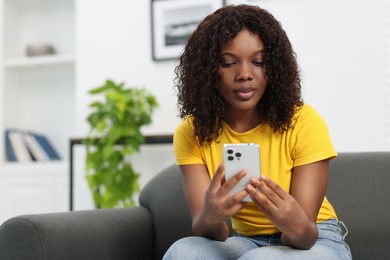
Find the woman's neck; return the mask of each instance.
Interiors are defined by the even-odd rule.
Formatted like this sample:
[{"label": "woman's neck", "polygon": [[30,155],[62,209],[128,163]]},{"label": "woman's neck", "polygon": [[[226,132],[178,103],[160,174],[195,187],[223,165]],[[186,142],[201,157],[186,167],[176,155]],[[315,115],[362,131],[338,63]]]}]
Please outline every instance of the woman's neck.
[{"label": "woman's neck", "polygon": [[257,110],[252,110],[254,111],[236,111],[232,112],[230,111],[226,113],[225,112],[224,118],[225,122],[230,126],[230,128],[236,132],[241,133],[246,132],[254,128],[259,125],[260,121],[261,122],[259,114]]}]

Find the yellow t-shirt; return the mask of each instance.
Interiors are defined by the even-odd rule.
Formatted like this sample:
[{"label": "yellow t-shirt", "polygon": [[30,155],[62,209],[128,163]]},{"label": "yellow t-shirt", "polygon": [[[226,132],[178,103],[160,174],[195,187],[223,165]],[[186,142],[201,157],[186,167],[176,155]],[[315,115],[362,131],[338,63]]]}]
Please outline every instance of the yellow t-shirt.
[{"label": "yellow t-shirt", "polygon": [[[211,179],[219,166],[223,159],[222,154],[223,145],[227,143],[257,143],[260,147],[260,151],[261,173],[267,176],[283,188],[285,191],[290,193],[290,187],[292,175],[292,170],[294,167],[311,163],[325,159],[331,159],[338,156],[332,144],[327,125],[317,111],[310,106],[306,104],[294,115],[297,119],[293,127],[282,133],[274,133],[272,129],[267,125],[261,124],[246,132],[242,133],[238,133],[234,131],[224,121],[222,127],[222,133],[217,142],[213,142],[209,145],[199,145],[197,139],[194,137],[193,118],[188,116],[177,128],[174,136],[174,148],[177,165],[202,164],[206,166]],[[238,213],[232,217],[232,224],[233,228],[237,233],[248,236],[264,234],[273,234],[279,232],[269,219],[251,202]],[[321,222],[330,218],[337,218],[335,210],[325,197],[318,215],[317,222]]]}]

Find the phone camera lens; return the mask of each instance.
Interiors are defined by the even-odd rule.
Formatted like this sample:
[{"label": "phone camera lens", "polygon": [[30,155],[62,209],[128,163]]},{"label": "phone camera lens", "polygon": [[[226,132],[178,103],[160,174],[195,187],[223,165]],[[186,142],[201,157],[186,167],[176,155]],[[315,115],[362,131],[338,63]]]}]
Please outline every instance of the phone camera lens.
[{"label": "phone camera lens", "polygon": [[230,149],[228,150],[227,151],[228,154],[233,154],[233,150]]},{"label": "phone camera lens", "polygon": [[236,157],[241,157],[241,153],[238,152],[234,155],[236,155]]},{"label": "phone camera lens", "polygon": [[230,161],[234,160],[234,157],[232,156],[228,156],[228,160]]}]

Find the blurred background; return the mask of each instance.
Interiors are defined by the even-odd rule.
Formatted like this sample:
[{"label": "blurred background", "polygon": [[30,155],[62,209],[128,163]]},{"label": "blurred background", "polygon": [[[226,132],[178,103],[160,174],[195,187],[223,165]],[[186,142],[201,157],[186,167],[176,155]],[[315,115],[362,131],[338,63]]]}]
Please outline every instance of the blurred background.
[{"label": "blurred background", "polygon": [[[159,29],[164,18],[159,15],[167,8],[173,8],[179,1],[79,0],[0,0],[0,127],[3,137],[6,130],[14,128],[41,133],[49,139],[60,155],[61,160],[43,163],[9,162],[6,155],[6,138],[0,138],[0,222],[18,214],[69,210],[70,139],[87,137],[88,132],[87,117],[91,100],[88,90],[103,84],[106,78],[125,83],[130,86],[145,87],[153,93],[159,102],[159,108],[155,111],[151,125],[143,129],[144,135],[171,135],[180,121],[177,115],[175,94],[173,88],[174,68],[177,63],[168,49],[156,52]],[[227,0],[226,4],[247,4],[258,5],[270,11],[281,23],[288,35],[295,51],[302,71],[304,100],[319,111],[328,124],[335,147],[340,152],[379,151],[390,150],[390,3],[386,0],[346,0],[342,1],[298,0]],[[141,187],[162,168],[174,163],[172,145],[160,144],[142,147],[141,153],[133,157],[135,167],[142,173],[140,181]],[[84,167],[85,150],[81,144],[74,148],[74,210],[93,208],[91,195],[85,182]],[[55,54],[30,57],[26,52],[27,46],[54,46]],[[199,1],[182,0],[191,2],[195,9]],[[210,1],[211,5],[223,1]]]}]

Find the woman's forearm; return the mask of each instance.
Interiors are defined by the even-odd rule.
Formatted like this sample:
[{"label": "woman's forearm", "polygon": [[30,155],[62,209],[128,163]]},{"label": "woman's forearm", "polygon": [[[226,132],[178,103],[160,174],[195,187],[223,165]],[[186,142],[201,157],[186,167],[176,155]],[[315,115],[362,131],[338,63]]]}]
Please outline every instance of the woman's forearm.
[{"label": "woman's forearm", "polygon": [[318,232],[316,223],[310,222],[308,222],[308,225],[300,229],[297,229],[290,233],[282,233],[282,237],[281,238],[284,245],[299,249],[309,249],[316,243],[318,236]]},{"label": "woman's forearm", "polygon": [[226,222],[224,221],[215,222],[213,221],[209,218],[201,214],[198,217],[193,220],[192,227],[193,235],[205,237],[216,240],[223,241],[227,239],[229,235],[229,228]]}]

